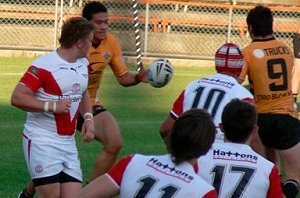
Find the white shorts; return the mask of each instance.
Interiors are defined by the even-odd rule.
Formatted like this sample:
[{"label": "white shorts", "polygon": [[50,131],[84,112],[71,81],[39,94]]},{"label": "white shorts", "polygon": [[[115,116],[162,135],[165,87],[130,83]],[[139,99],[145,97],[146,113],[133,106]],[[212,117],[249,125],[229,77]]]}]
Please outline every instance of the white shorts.
[{"label": "white shorts", "polygon": [[71,142],[70,144],[59,144],[51,143],[47,141],[35,141],[31,140],[23,134],[23,150],[25,159],[30,175],[32,179],[41,178],[52,176],[57,174],[63,171],[65,173],[70,176],[82,181],[82,173],[78,153],[75,142]]}]

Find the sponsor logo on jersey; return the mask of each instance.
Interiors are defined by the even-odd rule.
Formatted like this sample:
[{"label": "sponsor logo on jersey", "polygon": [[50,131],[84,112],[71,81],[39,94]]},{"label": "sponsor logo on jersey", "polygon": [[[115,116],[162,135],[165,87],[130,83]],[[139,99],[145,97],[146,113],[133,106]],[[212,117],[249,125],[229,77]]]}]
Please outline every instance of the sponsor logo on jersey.
[{"label": "sponsor logo on jersey", "polygon": [[31,68],[30,66],[29,73],[36,77],[38,76],[39,72],[38,73],[38,68],[37,68],[33,66]]},{"label": "sponsor logo on jersey", "polygon": [[247,154],[236,152],[226,151],[218,149],[214,149],[213,152],[213,158],[216,159],[232,160],[235,161],[242,161],[254,163],[257,163],[258,157],[255,155]]},{"label": "sponsor logo on jersey", "polygon": [[175,178],[177,178],[187,183],[190,183],[194,178],[193,176],[183,171],[178,169],[172,165],[162,162],[155,158],[151,158],[147,163],[147,167],[148,166],[158,171],[167,175],[169,175]]},{"label": "sponsor logo on jersey", "polygon": [[74,83],[76,84],[73,84],[71,91],[74,93],[78,93],[80,90],[80,84],[78,83]]},{"label": "sponsor logo on jersey", "polygon": [[111,54],[107,51],[106,50],[103,54],[103,56],[106,60],[107,59],[111,58]]},{"label": "sponsor logo on jersey", "polygon": [[235,84],[231,82],[226,81],[218,79],[210,78],[203,78],[199,80],[199,82],[203,82],[205,83],[218,85],[223,86],[228,88],[232,88]]}]

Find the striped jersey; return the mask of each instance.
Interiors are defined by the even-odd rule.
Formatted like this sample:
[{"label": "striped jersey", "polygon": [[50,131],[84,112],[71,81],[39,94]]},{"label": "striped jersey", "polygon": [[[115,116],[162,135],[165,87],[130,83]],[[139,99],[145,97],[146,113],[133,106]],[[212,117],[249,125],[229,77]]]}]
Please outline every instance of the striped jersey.
[{"label": "striped jersey", "polygon": [[33,140],[47,140],[56,142],[62,139],[74,139],[75,128],[79,111],[79,104],[81,101],[83,92],[86,90],[88,81],[87,67],[88,63],[86,58],[77,59],[75,63],[70,63],[61,58],[56,51],[52,51],[52,52],[35,60],[21,79],[20,82],[30,88],[34,92],[34,96],[39,100],[53,102],[63,99],[71,99],[72,102],[68,112],[59,114],[51,112],[27,112],[27,119],[25,123],[24,135]]},{"label": "striped jersey", "polygon": [[158,156],[146,156],[138,154],[128,156],[119,161],[106,175],[120,188],[120,197],[123,198],[133,197],[140,198],[149,197],[182,198],[216,198],[216,192],[213,187],[197,175],[193,166],[189,162],[184,162],[177,165],[173,164],[170,154]]},{"label": "striped jersey", "polygon": [[248,198],[282,198],[283,196],[281,186],[281,182],[278,169],[273,163],[267,160],[252,150],[249,145],[226,142],[220,143],[216,142],[205,156],[201,156],[198,160],[199,168],[198,174],[205,180],[214,186],[218,192],[218,198],[235,198],[239,197]]},{"label": "striped jersey", "polygon": [[224,107],[228,103],[233,99],[239,99],[250,102],[253,102],[253,96],[246,88],[239,84],[235,78],[231,76],[223,74],[218,73],[211,76],[199,79],[192,82],[183,90],[174,103],[170,115],[177,119],[181,114],[190,109],[194,108],[201,109],[205,109],[212,117],[217,128],[217,133],[216,140],[223,140],[223,133],[219,130],[218,126],[221,121],[221,117]]}]

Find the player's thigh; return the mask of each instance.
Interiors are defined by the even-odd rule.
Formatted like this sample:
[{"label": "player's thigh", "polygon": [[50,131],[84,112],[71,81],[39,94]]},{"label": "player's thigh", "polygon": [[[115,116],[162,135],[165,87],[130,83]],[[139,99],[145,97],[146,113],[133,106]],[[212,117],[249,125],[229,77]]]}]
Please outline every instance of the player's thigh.
[{"label": "player's thigh", "polygon": [[113,116],[109,111],[104,111],[94,116],[95,130],[95,139],[96,139],[104,143],[105,144],[116,144],[114,143],[120,144],[122,140],[121,141],[121,136],[118,124],[116,120]]},{"label": "player's thigh", "polygon": [[29,173],[30,173],[31,179],[35,179],[42,178],[58,174],[60,172],[63,170],[63,159],[60,150],[55,147],[55,144],[48,144],[47,142],[39,141],[32,140],[24,136],[23,141],[23,149],[25,158]]},{"label": "player's thigh", "polygon": [[299,142],[291,148],[283,150],[278,150],[278,153],[282,162],[284,167],[285,167],[285,170],[290,171],[298,175],[299,178],[300,176],[300,159],[299,155],[300,151],[300,142]]},{"label": "player's thigh", "polygon": [[37,187],[35,188],[37,193],[37,196],[40,197],[54,198],[58,198],[62,197],[60,195],[60,184],[58,183],[52,183],[50,184],[43,185],[39,186],[35,186]]},{"label": "player's thigh", "polygon": [[68,182],[66,183],[62,183],[61,186],[61,197],[64,198],[73,198],[78,196],[79,192],[82,187],[82,184],[77,182]]}]

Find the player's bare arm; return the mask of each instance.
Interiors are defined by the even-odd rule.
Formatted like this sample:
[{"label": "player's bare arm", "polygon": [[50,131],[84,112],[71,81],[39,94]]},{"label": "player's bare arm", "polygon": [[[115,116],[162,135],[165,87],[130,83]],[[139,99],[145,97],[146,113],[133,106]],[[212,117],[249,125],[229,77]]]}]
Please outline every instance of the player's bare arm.
[{"label": "player's bare arm", "polygon": [[133,86],[141,82],[147,83],[148,82],[147,75],[147,71],[146,71],[143,66],[139,71],[138,73],[129,71],[123,75],[118,77],[117,78],[118,81],[120,85],[125,86],[123,87]]},{"label": "player's bare arm", "polygon": [[58,101],[42,101],[35,98],[33,92],[30,88],[23,84],[19,83],[16,87],[12,95],[11,100],[11,104],[23,110],[31,112],[37,112],[46,111],[58,113],[63,113],[68,112],[71,102],[69,99],[65,99]]},{"label": "player's bare arm", "polygon": [[90,104],[90,100],[89,96],[88,91],[83,92],[83,96],[82,100],[80,104],[80,111],[84,119],[84,124],[83,122],[81,133],[82,131],[82,137],[84,141],[89,142],[94,139],[95,133],[94,120],[91,107]]}]

